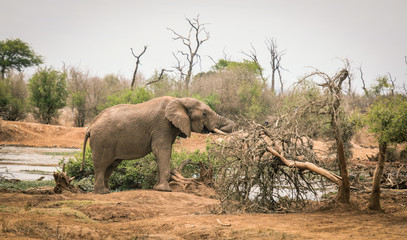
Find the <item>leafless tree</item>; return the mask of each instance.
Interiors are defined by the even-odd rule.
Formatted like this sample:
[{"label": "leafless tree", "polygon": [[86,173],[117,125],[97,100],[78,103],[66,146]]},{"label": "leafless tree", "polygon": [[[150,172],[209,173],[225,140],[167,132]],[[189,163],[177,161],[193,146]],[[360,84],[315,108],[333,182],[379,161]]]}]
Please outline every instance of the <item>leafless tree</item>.
[{"label": "leafless tree", "polygon": [[245,55],[251,59],[256,65],[259,71],[260,78],[261,78],[264,84],[266,84],[267,78],[265,78],[263,74],[263,70],[259,62],[257,57],[257,53],[255,48],[252,43],[251,45],[251,49],[252,48],[249,53],[241,52]]},{"label": "leafless tree", "polygon": [[284,89],[282,77],[281,72],[281,70],[285,70],[281,65],[281,61],[283,56],[285,55],[285,51],[278,51],[278,49],[277,42],[275,38],[270,38],[265,41],[270,54],[271,78],[271,89],[274,93],[275,91],[275,84],[276,76],[277,74],[281,85],[281,93],[282,93]]},{"label": "leafless tree", "polygon": [[147,46],[145,45],[143,50],[138,56],[134,54],[132,47],[131,50],[132,54],[136,59],[136,66],[134,71],[132,80],[131,85],[131,89],[135,88],[134,87],[136,76],[138,69],[138,67],[140,63],[140,57],[146,52],[147,48]]},{"label": "leafless tree", "polygon": [[[341,99],[342,94],[343,82],[349,77],[349,73],[348,69],[344,68],[332,77],[323,72],[317,70],[306,76],[303,80],[304,80],[313,76],[317,76],[323,79],[323,83],[319,84],[326,92],[326,98],[325,103],[328,108],[327,112],[322,114],[328,114],[331,118],[330,122],[336,142],[337,154],[338,159],[339,163],[340,174],[342,181],[342,183],[339,189],[337,197],[337,201],[341,203],[350,203],[350,184],[346,158],[344,148],[344,142],[342,134],[341,119],[340,107],[342,100]],[[345,64],[346,68],[350,66]]]},{"label": "leafless tree", "polygon": [[[205,29],[205,24],[200,23],[199,19],[199,15],[195,18],[191,19],[185,18],[190,27],[187,37],[178,33],[174,30],[170,28],[166,28],[170,31],[175,35],[172,39],[181,41],[184,46],[186,47],[187,51],[178,51],[178,54],[182,55],[186,60],[186,66],[182,65],[178,57],[174,54],[173,54],[176,59],[178,63],[176,68],[181,74],[181,78],[184,82],[185,88],[187,90],[189,89],[189,85],[192,77],[192,71],[195,64],[199,61],[200,55],[197,53],[202,44],[208,40],[209,40],[210,36],[209,32]],[[188,73],[184,74],[184,70],[185,66]]]}]

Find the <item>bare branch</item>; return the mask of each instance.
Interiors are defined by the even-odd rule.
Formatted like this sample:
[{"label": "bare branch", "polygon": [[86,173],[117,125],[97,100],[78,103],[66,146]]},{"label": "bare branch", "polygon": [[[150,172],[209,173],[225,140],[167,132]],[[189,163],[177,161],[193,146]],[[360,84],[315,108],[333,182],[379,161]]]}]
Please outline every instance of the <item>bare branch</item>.
[{"label": "bare branch", "polygon": [[164,75],[164,72],[172,72],[172,70],[167,70],[163,68],[160,73],[159,77],[155,80],[153,80],[149,82],[146,83],[145,86],[146,87],[151,84],[153,84],[157,82],[161,81]]},{"label": "bare branch", "polygon": [[265,78],[263,74],[263,70],[260,65],[257,57],[257,53],[255,48],[251,42],[250,46],[251,44],[252,51],[251,49],[249,53],[246,53],[242,51],[242,53],[251,59],[256,65],[259,71],[260,76],[264,84],[266,83],[267,79],[268,78]]},{"label": "bare branch", "polygon": [[135,80],[138,69],[139,63],[140,65],[140,60],[141,56],[145,53],[147,49],[147,45],[145,45],[143,50],[139,55],[135,55],[132,48],[131,49],[132,55],[137,59],[136,62],[136,66],[134,71],[132,80],[131,85],[131,89],[133,89],[134,88]]},{"label": "bare branch", "polygon": [[358,69],[360,73],[360,77],[362,81],[363,86],[362,88],[364,91],[366,96],[369,98],[369,92],[366,87],[363,75],[362,67],[358,67],[360,68],[356,68]]},{"label": "bare branch", "polygon": [[187,72],[188,73],[184,74],[183,67],[181,68],[181,64],[179,59],[173,54],[177,61],[177,67],[175,67],[181,74],[181,79],[183,79],[185,85],[185,89],[188,90],[189,86],[192,76],[192,72],[194,65],[195,67],[196,62],[200,62],[200,56],[198,55],[198,51],[201,45],[208,40],[209,40],[210,36],[205,27],[206,24],[199,23],[199,14],[196,18],[190,19],[186,18],[186,20],[190,26],[189,31],[187,36],[183,36],[170,28],[166,28],[171,31],[175,36],[172,40],[177,40],[181,41],[188,51],[187,52],[181,51],[177,52],[182,55],[186,59],[187,65]]},{"label": "bare branch", "polygon": [[396,79],[393,80],[393,79],[390,73],[388,72],[389,79],[391,83],[390,89],[391,95],[394,95],[395,85],[395,83]]}]

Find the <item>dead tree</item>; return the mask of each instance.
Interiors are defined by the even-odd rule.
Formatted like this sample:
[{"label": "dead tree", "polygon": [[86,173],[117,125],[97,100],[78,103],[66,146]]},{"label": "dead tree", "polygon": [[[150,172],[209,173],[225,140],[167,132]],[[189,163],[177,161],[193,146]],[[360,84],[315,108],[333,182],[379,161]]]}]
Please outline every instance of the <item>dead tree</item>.
[{"label": "dead tree", "polygon": [[251,212],[270,212],[281,211],[286,212],[293,208],[302,208],[311,194],[316,196],[315,187],[322,188],[325,183],[318,177],[321,176],[337,185],[342,185],[342,179],[335,174],[314,164],[318,158],[311,148],[310,140],[298,133],[294,119],[289,115],[284,115],[276,123],[265,126],[244,119],[238,124],[242,126],[243,131],[230,134],[225,141],[214,143],[214,147],[210,149],[213,156],[219,157],[220,168],[217,172],[215,187],[220,197],[220,212],[234,212],[238,211]]},{"label": "dead tree", "polygon": [[[186,60],[187,68],[187,72],[184,79],[184,86],[187,91],[192,77],[192,72],[193,68],[199,59],[200,57],[198,53],[199,48],[201,47],[203,43],[209,40],[210,36],[205,27],[206,24],[200,23],[199,18],[199,14],[196,18],[190,19],[186,18],[186,20],[189,24],[190,28],[187,36],[182,35],[178,33],[174,30],[170,28],[166,28],[174,34],[173,40],[177,40],[181,41],[184,46],[186,47],[187,51],[178,51],[178,54],[182,55]],[[174,55],[179,63],[180,63],[179,59]]]},{"label": "dead tree", "polygon": [[344,81],[348,78],[349,74],[348,69],[343,69],[334,76],[335,77],[330,77],[325,73],[317,70],[310,74],[303,79],[306,79],[315,76],[321,77],[323,79],[323,83],[317,84],[325,89],[326,97],[326,105],[328,109],[327,115],[328,113],[330,117],[330,122],[335,140],[336,141],[337,155],[339,164],[340,174],[342,179],[342,183],[339,189],[337,197],[337,201],[341,203],[350,203],[350,185],[349,176],[347,168],[347,163],[345,155],[344,144],[342,133],[341,125],[341,105],[342,85]]},{"label": "dead tree", "polygon": [[276,75],[278,75],[281,87],[281,93],[283,92],[284,88],[282,79],[281,70],[285,70],[281,65],[281,60],[285,53],[285,51],[283,51],[279,52],[277,48],[277,43],[275,38],[271,38],[266,40],[266,44],[270,54],[271,77],[271,88],[272,92],[275,92],[275,87]]},{"label": "dead tree", "polygon": [[257,56],[257,52],[252,43],[251,45],[252,49],[249,53],[241,52],[245,55],[251,59],[256,65],[258,69],[261,80],[262,78],[263,84],[266,84],[267,78],[264,77],[263,70],[258,60]]},{"label": "dead tree", "polygon": [[142,55],[146,52],[147,48],[147,46],[145,45],[143,50],[139,55],[135,55],[132,48],[131,49],[132,54],[136,59],[136,66],[134,71],[132,80],[131,85],[131,89],[133,90],[135,82],[136,76],[138,69],[138,67],[140,63],[140,59]]}]

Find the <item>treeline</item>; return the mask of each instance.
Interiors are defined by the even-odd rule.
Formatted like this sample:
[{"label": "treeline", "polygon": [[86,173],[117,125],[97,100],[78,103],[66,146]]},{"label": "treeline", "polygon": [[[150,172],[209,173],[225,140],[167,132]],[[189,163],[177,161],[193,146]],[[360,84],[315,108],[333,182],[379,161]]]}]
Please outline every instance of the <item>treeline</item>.
[{"label": "treeline", "polygon": [[[80,127],[95,117],[100,111],[111,106],[124,103],[133,104],[140,103],[153,98],[167,95],[179,97],[189,96],[202,100],[219,113],[228,116],[242,116],[252,119],[260,120],[265,119],[272,102],[272,94],[259,78],[255,70],[251,68],[251,62],[243,62],[237,66],[233,65],[197,75],[191,83],[187,92],[183,86],[175,77],[164,73],[157,82],[158,73],[149,78],[144,80],[139,76],[136,86],[132,91],[130,87],[130,81],[121,76],[112,74],[103,77],[91,76],[89,72],[78,67],[69,66],[59,70],[49,67],[40,67],[26,83],[23,73],[10,72],[5,79],[0,80],[0,113],[3,120],[23,120],[28,114],[32,114],[37,121],[47,124],[55,122],[59,114],[59,110],[65,107],[71,108],[73,112],[75,125]],[[155,83],[145,85],[151,81]]]},{"label": "treeline", "polygon": [[[179,97],[187,96],[196,98],[204,102],[217,112],[223,115],[234,119],[242,117],[260,122],[272,121],[278,114],[282,114],[289,109],[293,111],[305,101],[312,101],[312,98],[317,99],[324,94],[322,88],[313,80],[300,81],[293,87],[282,93],[276,94],[262,78],[260,74],[260,68],[254,61],[246,60],[240,62],[221,59],[209,71],[197,74],[192,78],[187,91],[184,84],[177,75],[157,72],[149,78],[144,78],[138,73],[135,86],[131,91],[130,84],[131,80],[119,75],[111,74],[101,77],[91,75],[87,70],[74,66],[66,66],[59,70],[49,67],[39,67],[32,77],[26,81],[24,74],[13,71],[9,71],[5,78],[0,80],[0,115],[3,120],[24,120],[30,113],[39,122],[48,124],[57,122],[61,108],[70,107],[74,116],[74,126],[82,127],[104,109],[119,104],[137,104],[158,97],[167,95]],[[375,83],[362,94],[357,94],[351,90],[346,90],[344,97],[346,112],[366,112],[371,103],[379,96],[387,95],[391,93],[405,95],[402,91],[396,91],[394,84],[388,76],[381,76],[375,80]],[[314,129],[314,134],[319,134],[322,130],[317,123],[325,121],[322,119],[302,119],[309,124],[304,124],[305,128]]]}]

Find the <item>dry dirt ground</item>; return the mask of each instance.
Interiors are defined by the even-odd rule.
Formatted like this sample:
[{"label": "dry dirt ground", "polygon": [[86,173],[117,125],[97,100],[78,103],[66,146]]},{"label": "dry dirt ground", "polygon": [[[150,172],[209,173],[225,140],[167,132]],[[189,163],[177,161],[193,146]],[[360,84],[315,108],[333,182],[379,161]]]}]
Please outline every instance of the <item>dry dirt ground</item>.
[{"label": "dry dirt ground", "polygon": [[[319,203],[307,211],[287,214],[230,214],[220,215],[211,213],[217,207],[218,200],[180,192],[167,193],[147,190],[135,190],[99,195],[88,193],[68,193],[47,195],[43,194],[31,194],[0,192],[0,239],[407,239],[407,194],[388,190],[383,192],[382,206],[385,212],[372,212],[365,209],[367,194],[353,193],[351,206],[332,206],[328,203]],[[26,123],[0,121],[0,144],[34,146],[81,147],[85,129]],[[189,139],[183,139],[175,146],[192,150],[205,148],[205,135],[195,134]],[[356,144],[354,151],[354,158],[363,161],[367,153],[374,154],[375,146]],[[320,142],[316,142],[316,149],[324,150]]]}]

